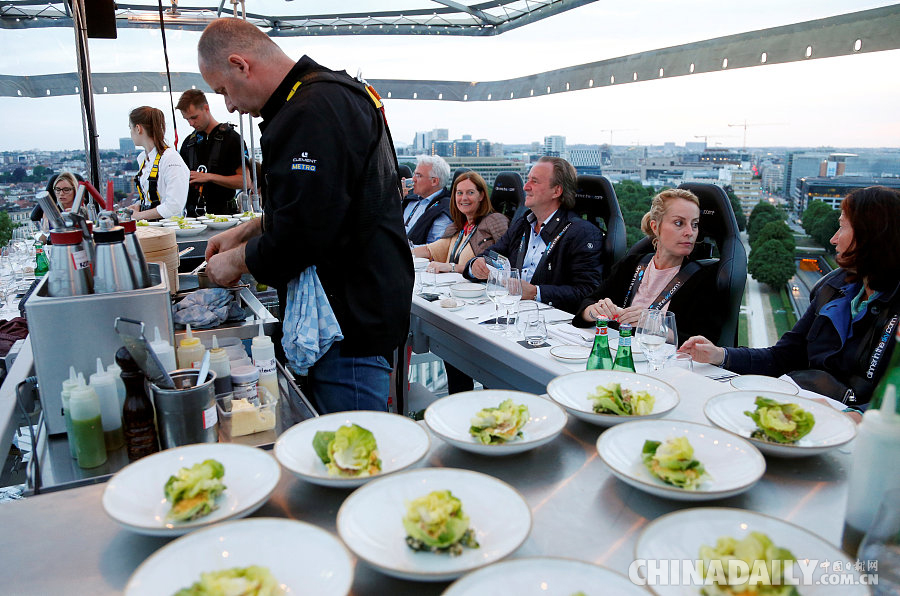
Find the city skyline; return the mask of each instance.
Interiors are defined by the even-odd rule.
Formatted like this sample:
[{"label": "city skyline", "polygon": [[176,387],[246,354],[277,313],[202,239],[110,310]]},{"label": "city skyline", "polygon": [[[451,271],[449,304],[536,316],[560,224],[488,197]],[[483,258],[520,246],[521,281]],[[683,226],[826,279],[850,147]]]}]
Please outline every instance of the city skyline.
[{"label": "city skyline", "polygon": [[[894,106],[900,82],[889,76],[900,63],[899,50],[693,75],[531,98],[475,103],[386,99],[385,105],[396,143],[410,145],[416,132],[448,127],[454,139],[466,134],[509,144],[529,144],[549,135],[565,136],[573,144],[661,145],[669,141],[681,145],[708,137],[708,146],[742,147],[744,130],[736,125],[748,121],[747,147],[892,148],[900,137],[900,118]],[[761,0],[751,11],[732,2],[713,3],[688,0],[675,7],[660,0],[640,0],[626,7],[590,4],[492,38],[429,37],[374,37],[280,38],[276,40],[295,59],[305,52],[322,64],[374,79],[402,78],[409,79],[491,80],[504,79],[693,41],[849,12],[845,2],[799,0],[786,7],[774,0]],[[0,98],[6,132],[0,140],[0,150],[84,148],[78,96],[27,99]],[[74,71],[74,36],[70,29],[3,30],[4,45],[29,48],[29,52],[8,52],[0,57],[0,73],[28,75]],[[91,40],[92,71],[164,71],[158,29],[124,29],[117,40]],[[169,142],[174,141],[167,93],[113,95],[94,94],[101,147],[117,147],[119,138],[127,135],[127,113],[137,105],[154,105],[166,113]],[[171,71],[196,72],[196,43],[198,32],[167,31]],[[227,113],[220,98],[210,97],[211,109],[217,120],[237,122],[236,115]],[[891,2],[857,1],[851,10],[874,8]],[[178,113],[176,121],[180,141],[191,131]]]}]

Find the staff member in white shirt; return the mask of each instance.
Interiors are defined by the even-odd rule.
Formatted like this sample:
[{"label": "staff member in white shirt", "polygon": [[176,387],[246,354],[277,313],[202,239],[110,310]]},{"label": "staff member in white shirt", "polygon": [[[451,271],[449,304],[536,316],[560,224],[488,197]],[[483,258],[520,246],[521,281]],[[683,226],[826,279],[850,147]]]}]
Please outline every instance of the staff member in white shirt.
[{"label": "staff member in white shirt", "polygon": [[135,177],[135,184],[141,200],[130,206],[135,220],[165,218],[182,215],[185,205],[189,187],[190,171],[182,158],[175,148],[167,146],[164,141],[165,129],[165,118],[161,110],[146,106],[134,109],[130,114],[129,121],[131,138],[135,145],[144,148],[138,159],[140,169]]}]

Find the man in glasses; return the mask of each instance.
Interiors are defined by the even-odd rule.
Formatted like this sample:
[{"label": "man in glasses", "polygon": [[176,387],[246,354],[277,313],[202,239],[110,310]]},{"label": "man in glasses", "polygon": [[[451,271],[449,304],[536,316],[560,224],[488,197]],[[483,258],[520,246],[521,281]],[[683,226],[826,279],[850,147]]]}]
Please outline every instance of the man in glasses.
[{"label": "man in glasses", "polygon": [[[189,89],[182,94],[176,106],[181,112],[184,118],[195,131],[184,140],[180,149],[180,154],[190,170],[190,184],[186,205],[188,216],[211,214],[232,214],[240,211],[235,200],[235,190],[243,187],[243,176],[241,172],[242,157],[246,155],[246,148],[239,135],[230,124],[217,122],[211,114],[205,94],[198,89]],[[248,171],[248,183],[251,176]]]}]

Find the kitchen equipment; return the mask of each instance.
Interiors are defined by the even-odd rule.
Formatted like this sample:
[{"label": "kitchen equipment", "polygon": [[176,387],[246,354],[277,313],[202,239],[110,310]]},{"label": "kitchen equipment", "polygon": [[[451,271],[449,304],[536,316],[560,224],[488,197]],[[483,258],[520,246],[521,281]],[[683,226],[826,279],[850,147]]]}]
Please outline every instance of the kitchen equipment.
[{"label": "kitchen equipment", "polygon": [[150,347],[157,356],[166,372],[171,372],[177,369],[175,351],[172,345],[161,337],[160,332],[158,327],[154,327],[154,340],[150,342]]},{"label": "kitchen equipment", "polygon": [[81,232],[77,230],[65,231],[54,231],[50,233],[51,244],[50,249],[50,268],[47,275],[47,286],[49,294],[54,297],[83,295],[93,293],[93,277],[91,273],[91,263],[89,254],[83,243],[83,237]]},{"label": "kitchen equipment", "polygon": [[59,388],[68,375],[70,365],[81,371],[90,371],[96,364],[97,356],[108,359],[124,344],[113,327],[118,316],[143,321],[149,330],[158,325],[164,339],[172,341],[174,337],[167,271],[162,265],[150,263],[152,287],[123,292],[62,297],[51,297],[48,292],[47,275],[39,282],[34,291],[24,302],[33,353],[37,355],[34,364],[40,387],[40,397],[46,424],[50,435],[65,432],[65,428]]},{"label": "kitchen equipment", "polygon": [[124,227],[113,225],[111,218],[104,217],[100,219],[99,226],[94,231],[95,250],[96,254],[94,264],[94,293],[105,293],[140,289],[140,283],[136,275],[124,244],[125,236]]},{"label": "kitchen equipment", "polygon": [[149,287],[150,283],[150,279],[149,272],[143,251],[136,237],[136,221],[129,219],[120,222],[125,232],[125,236],[124,245],[133,269],[137,276],[138,283],[140,288]]},{"label": "kitchen equipment", "polygon": [[[167,372],[144,336],[144,322],[117,316],[114,325],[116,332],[135,361],[149,380],[165,389],[172,389],[176,387],[171,376]],[[133,326],[139,326],[138,330]]]},{"label": "kitchen equipment", "polygon": [[143,251],[147,263],[163,263],[166,267],[168,273],[170,290],[173,294],[178,291],[178,267],[180,262],[175,234],[173,230],[161,227],[146,226],[137,228],[135,235]]},{"label": "kitchen equipment", "polygon": [[176,387],[187,387],[182,389],[164,388],[154,383],[150,384],[150,391],[156,409],[160,443],[162,449],[197,443],[214,443],[218,441],[218,424],[214,388],[215,372],[209,372],[204,382],[198,383],[200,370],[196,369],[181,369],[173,372],[171,376]]},{"label": "kitchen equipment", "polygon": [[59,208],[56,203],[47,191],[41,191],[36,194],[36,200],[41,207],[44,213],[47,217],[53,229],[61,229],[66,226]]}]

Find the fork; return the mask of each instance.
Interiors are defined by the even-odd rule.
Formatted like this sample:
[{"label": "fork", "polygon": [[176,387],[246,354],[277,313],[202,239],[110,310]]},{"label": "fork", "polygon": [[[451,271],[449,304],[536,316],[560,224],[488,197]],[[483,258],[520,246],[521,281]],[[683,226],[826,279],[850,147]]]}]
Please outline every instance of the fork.
[{"label": "fork", "polygon": [[733,373],[725,373],[720,375],[712,376],[708,376],[709,379],[721,382],[727,382],[731,379],[740,375]]}]

